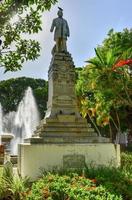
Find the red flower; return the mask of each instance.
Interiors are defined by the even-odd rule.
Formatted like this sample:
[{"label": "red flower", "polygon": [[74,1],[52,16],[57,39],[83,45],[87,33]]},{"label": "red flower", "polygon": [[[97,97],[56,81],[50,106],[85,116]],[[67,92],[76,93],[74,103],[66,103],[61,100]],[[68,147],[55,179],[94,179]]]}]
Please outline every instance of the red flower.
[{"label": "red flower", "polygon": [[129,59],[125,60],[121,60],[116,63],[112,68],[112,70],[114,70],[119,67],[123,67],[125,65],[131,65],[132,63],[132,59]]},{"label": "red flower", "polygon": [[91,179],[91,182],[96,183],[98,181],[95,179]]}]

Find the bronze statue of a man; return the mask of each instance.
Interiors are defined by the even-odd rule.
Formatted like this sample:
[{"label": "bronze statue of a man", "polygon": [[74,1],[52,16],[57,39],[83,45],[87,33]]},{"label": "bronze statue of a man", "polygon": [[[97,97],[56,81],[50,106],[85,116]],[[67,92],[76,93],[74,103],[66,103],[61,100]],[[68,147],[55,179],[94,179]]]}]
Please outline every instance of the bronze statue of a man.
[{"label": "bronze statue of a man", "polygon": [[59,8],[59,10],[57,14],[58,14],[58,18],[55,18],[52,23],[52,25],[50,30],[52,33],[55,27],[54,39],[56,43],[54,50],[56,52],[67,52],[67,44],[66,46],[67,37],[71,36],[70,35],[68,24],[66,20],[64,19],[63,18],[63,9]]}]

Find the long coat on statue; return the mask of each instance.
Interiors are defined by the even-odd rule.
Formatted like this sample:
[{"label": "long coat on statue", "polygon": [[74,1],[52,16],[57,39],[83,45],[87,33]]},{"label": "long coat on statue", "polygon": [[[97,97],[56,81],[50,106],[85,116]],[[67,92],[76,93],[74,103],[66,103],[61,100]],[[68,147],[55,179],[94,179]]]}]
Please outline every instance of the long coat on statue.
[{"label": "long coat on statue", "polygon": [[51,33],[54,29],[55,27],[54,39],[56,42],[56,39],[61,38],[67,40],[67,36],[68,38],[70,34],[69,31],[69,29],[67,21],[65,19],[61,18],[57,17],[59,18],[54,19],[52,23],[51,29]]}]

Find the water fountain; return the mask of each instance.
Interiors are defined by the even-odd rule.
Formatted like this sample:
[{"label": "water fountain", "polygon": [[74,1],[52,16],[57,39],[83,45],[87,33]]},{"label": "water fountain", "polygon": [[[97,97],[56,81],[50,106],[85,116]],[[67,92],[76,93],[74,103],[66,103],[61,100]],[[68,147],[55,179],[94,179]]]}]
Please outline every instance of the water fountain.
[{"label": "water fountain", "polygon": [[15,137],[13,141],[12,139],[11,146],[11,153],[16,155],[17,153],[17,148],[18,144],[23,142],[25,138],[27,138],[31,137],[36,127],[39,123],[40,120],[36,102],[32,92],[32,90],[29,86],[25,92],[24,98],[22,100],[19,104],[16,114],[14,119],[13,126],[12,130],[11,130]]},{"label": "water fountain", "polygon": [[10,112],[2,117],[2,107],[0,103],[0,134],[3,138],[4,135],[6,137],[7,135],[13,136],[15,137],[11,140],[10,147],[10,153],[14,155],[17,155],[18,148],[18,144],[24,141],[25,138],[27,138],[31,137],[36,127],[39,123],[40,120],[36,102],[31,88],[29,86],[25,92],[24,96],[20,103],[19,103],[17,111]]}]

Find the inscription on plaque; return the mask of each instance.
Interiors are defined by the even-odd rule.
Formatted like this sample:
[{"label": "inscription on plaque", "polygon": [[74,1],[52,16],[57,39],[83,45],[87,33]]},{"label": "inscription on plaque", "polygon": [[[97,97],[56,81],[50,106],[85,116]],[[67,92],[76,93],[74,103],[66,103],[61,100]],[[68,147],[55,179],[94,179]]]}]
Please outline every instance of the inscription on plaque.
[{"label": "inscription on plaque", "polygon": [[83,168],[85,165],[85,156],[83,155],[73,154],[75,155],[67,155],[63,156],[63,167],[66,168]]}]

